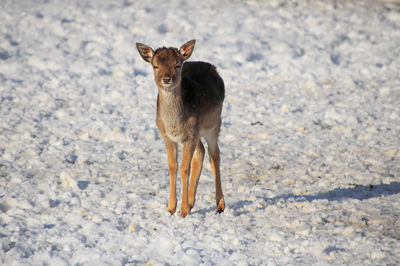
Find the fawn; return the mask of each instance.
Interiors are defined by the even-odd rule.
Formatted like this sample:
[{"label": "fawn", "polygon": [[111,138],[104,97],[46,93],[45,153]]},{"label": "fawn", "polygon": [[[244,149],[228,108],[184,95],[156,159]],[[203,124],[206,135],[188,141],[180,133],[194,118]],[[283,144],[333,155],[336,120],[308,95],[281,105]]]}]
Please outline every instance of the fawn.
[{"label": "fawn", "polygon": [[[154,51],[151,47],[138,43],[136,45],[141,57],[152,65],[156,84],[158,88],[156,125],[165,143],[168,160],[170,179],[170,185],[168,210],[172,215],[176,210],[176,181],[178,165],[177,159],[178,155],[177,142],[182,143],[182,160],[180,168],[180,174],[182,182],[181,218],[189,214],[194,205],[196,191],[203,164],[205,149],[202,143],[201,138],[206,140],[215,183],[217,211],[223,213],[225,206],[220,177],[220,152],[218,144],[218,140],[221,124],[221,113],[225,92],[223,79],[218,75],[215,66],[205,62],[185,62],[192,54],[195,44],[195,40],[191,40],[181,46],[179,50],[175,48],[159,48]],[[189,189],[188,188],[190,170],[191,171]]]}]

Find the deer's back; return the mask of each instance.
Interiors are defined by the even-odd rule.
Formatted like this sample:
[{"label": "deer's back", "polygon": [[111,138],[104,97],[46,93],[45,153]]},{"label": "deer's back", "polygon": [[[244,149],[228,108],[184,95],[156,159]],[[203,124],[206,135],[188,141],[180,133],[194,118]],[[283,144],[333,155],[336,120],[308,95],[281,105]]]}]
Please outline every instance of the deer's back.
[{"label": "deer's back", "polygon": [[188,105],[190,108],[201,109],[207,105],[209,105],[207,109],[214,106],[217,107],[221,105],[224,99],[225,94],[224,83],[222,79],[218,74],[215,67],[211,64],[204,62],[186,62],[183,66],[181,83],[184,103]]}]

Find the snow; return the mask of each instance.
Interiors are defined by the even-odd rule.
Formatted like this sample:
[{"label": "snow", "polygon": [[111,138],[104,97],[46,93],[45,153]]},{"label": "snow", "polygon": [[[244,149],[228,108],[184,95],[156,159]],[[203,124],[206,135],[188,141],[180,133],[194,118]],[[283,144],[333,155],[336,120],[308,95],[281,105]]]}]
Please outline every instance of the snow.
[{"label": "snow", "polygon": [[[319,265],[334,264],[369,265],[398,265],[400,261],[400,5],[394,1],[227,1],[57,1],[5,1],[0,4],[0,265],[123,265],[127,264],[232,265]],[[138,55],[134,43],[141,42],[155,47],[178,46],[191,39],[198,40],[191,60],[208,61],[216,65],[226,85],[222,132],[220,138],[222,182],[226,205],[225,213],[216,214],[213,178],[207,158],[198,189],[196,204],[190,215],[183,219],[177,213],[171,216],[167,211],[169,178],[164,145],[155,126],[156,89],[151,69]]]}]

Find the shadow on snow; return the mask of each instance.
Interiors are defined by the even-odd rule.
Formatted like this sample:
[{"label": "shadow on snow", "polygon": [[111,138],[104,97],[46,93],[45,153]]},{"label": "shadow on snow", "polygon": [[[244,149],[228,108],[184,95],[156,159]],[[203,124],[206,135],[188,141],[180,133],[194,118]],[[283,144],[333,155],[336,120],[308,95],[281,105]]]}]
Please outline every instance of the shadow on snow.
[{"label": "shadow on snow", "polygon": [[351,199],[364,200],[384,196],[388,196],[400,193],[400,182],[393,182],[389,184],[369,185],[361,185],[351,184],[352,188],[337,188],[327,192],[321,193],[314,195],[298,195],[292,194],[282,195],[271,198],[265,198],[264,200],[269,203],[273,203],[274,201],[282,199],[286,200],[293,199],[299,202],[303,201],[307,201],[311,202],[317,200],[340,201],[344,199]]},{"label": "shadow on snow", "polygon": [[[400,193],[400,182],[393,182],[389,184],[369,185],[361,185],[351,184],[352,188],[337,188],[327,192],[320,193],[313,195],[307,195],[285,194],[270,198],[262,198],[268,205],[274,205],[279,200],[287,201],[305,202],[304,201],[312,202],[316,200],[341,201],[347,199],[366,200],[372,198],[376,198],[384,196],[388,196],[398,194]],[[241,200],[234,203],[230,206],[234,211],[237,216],[247,212],[248,211],[243,210],[244,206],[252,205],[254,202],[250,200]]]},{"label": "shadow on snow", "polygon": [[[337,188],[327,192],[319,193],[315,195],[307,195],[285,194],[270,198],[262,198],[268,205],[274,205],[278,200],[290,201],[303,202],[305,201],[312,202],[316,200],[341,201],[345,199],[367,200],[367,199],[393,195],[400,193],[400,182],[393,182],[389,184],[369,185],[362,185],[350,184],[351,188]],[[246,206],[254,204],[254,202],[250,200],[240,200],[232,204],[228,203],[227,208],[230,208],[234,210],[234,215],[238,216],[245,213],[248,213],[248,211],[242,209]],[[197,213],[204,214],[215,211],[215,207],[209,207],[211,208],[202,209],[194,211],[193,213]]]}]

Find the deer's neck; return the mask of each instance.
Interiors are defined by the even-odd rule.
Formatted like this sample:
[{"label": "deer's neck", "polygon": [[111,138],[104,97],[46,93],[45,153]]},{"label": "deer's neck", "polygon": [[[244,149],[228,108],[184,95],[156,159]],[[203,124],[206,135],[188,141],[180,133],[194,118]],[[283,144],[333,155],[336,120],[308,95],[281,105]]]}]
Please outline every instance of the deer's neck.
[{"label": "deer's neck", "polygon": [[179,86],[169,91],[159,88],[159,103],[160,113],[161,117],[165,124],[173,126],[175,124],[180,122],[183,118],[184,109],[184,105],[182,100],[182,96],[181,87]]},{"label": "deer's neck", "polygon": [[160,89],[158,97],[158,105],[157,120],[162,123],[162,130],[165,135],[170,139],[176,142],[182,143],[188,137],[188,133],[186,129],[187,119],[187,111],[184,104],[182,99],[182,95],[181,91],[167,91]]}]

